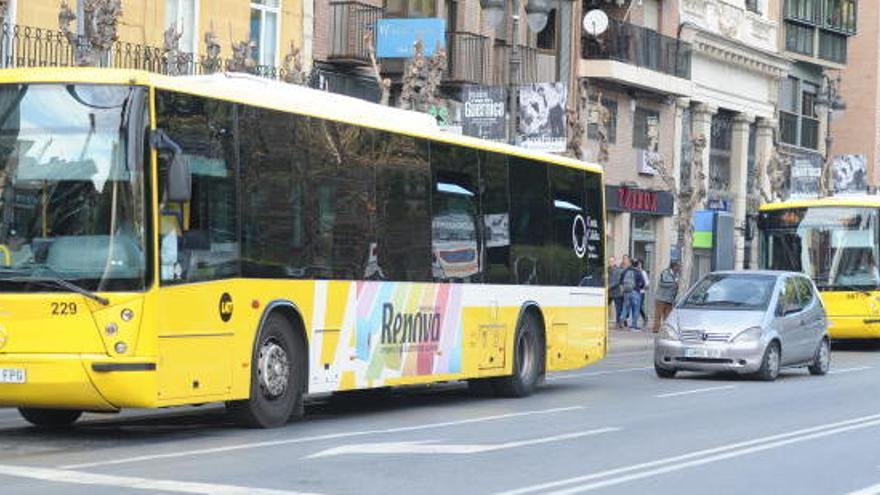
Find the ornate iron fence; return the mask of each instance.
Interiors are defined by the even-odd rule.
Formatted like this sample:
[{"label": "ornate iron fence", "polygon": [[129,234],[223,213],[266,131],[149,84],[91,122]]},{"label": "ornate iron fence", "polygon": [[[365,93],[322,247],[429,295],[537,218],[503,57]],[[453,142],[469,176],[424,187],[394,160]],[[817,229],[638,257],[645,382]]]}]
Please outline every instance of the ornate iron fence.
[{"label": "ornate iron fence", "polygon": [[[85,39],[79,38],[73,43],[59,31],[25,26],[3,24],[0,30],[0,68],[31,67],[68,67],[77,65],[77,50],[86,50],[90,47]],[[172,56],[162,48],[119,41],[115,43],[111,49],[103,56],[101,66],[110,68],[143,70],[162,74],[185,75],[199,75],[228,70],[241,64],[231,59],[213,59],[203,55],[180,53]],[[261,77],[272,79],[284,79],[286,74],[282,67],[254,65],[249,72]]]}]

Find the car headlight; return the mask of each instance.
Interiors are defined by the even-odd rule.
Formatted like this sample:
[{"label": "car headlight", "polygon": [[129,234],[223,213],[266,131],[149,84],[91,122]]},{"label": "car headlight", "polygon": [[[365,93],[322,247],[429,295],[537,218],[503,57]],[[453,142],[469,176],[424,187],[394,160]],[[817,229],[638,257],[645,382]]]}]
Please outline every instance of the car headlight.
[{"label": "car headlight", "polygon": [[658,335],[658,338],[662,340],[668,340],[679,341],[679,335],[676,329],[671,325],[665,322],[662,326]]},{"label": "car headlight", "polygon": [[747,329],[739,333],[733,340],[733,342],[756,342],[760,341],[763,335],[763,328],[759,326],[755,326]]}]

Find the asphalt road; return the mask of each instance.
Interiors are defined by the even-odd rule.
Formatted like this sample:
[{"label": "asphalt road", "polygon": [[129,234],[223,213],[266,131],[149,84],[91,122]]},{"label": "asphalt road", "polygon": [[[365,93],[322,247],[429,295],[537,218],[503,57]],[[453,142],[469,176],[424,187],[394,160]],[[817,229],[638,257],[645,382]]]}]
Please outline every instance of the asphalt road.
[{"label": "asphalt road", "polygon": [[832,354],[832,374],[814,378],[804,370],[787,370],[775,384],[688,373],[670,381],[654,377],[647,339],[615,332],[613,353],[602,363],[579,371],[551,375],[539,394],[526,399],[475,398],[459,385],[324,399],[308,406],[306,420],[275,430],[240,430],[229,424],[217,407],[88,416],[74,430],[62,433],[41,432],[27,426],[14,410],[0,410],[0,494],[68,493],[87,494],[194,493],[241,494],[511,494],[580,493],[641,494],[653,493],[701,494],[780,493],[817,494],[880,493],[880,348],[863,346],[836,347]]}]

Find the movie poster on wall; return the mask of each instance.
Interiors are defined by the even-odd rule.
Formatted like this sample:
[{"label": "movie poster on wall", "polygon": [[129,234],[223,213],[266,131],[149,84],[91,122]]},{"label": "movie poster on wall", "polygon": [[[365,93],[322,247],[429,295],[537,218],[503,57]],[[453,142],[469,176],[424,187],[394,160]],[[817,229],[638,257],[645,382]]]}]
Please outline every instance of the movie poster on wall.
[{"label": "movie poster on wall", "polygon": [[834,157],[833,164],[833,170],[835,194],[862,194],[866,193],[868,188],[867,179],[866,159],[865,155],[839,155]]},{"label": "movie poster on wall", "polygon": [[548,152],[563,152],[566,148],[566,115],[565,111],[566,101],[566,88],[564,84],[559,82],[522,85],[519,89],[519,116],[517,144],[525,148]]},{"label": "movie poster on wall", "polygon": [[470,85],[464,87],[463,96],[463,131],[465,135],[496,141],[504,141],[506,133],[507,94],[505,86],[482,86]]}]

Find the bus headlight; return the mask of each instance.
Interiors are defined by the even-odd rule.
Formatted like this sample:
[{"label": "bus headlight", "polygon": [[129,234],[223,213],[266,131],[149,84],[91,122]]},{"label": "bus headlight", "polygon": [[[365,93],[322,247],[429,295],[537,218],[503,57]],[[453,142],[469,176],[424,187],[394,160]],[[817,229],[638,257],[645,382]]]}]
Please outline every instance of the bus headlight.
[{"label": "bus headlight", "polygon": [[763,328],[759,326],[755,326],[747,329],[741,332],[733,338],[733,342],[740,343],[754,343],[760,341],[763,335]]},{"label": "bus headlight", "polygon": [[679,335],[677,331],[673,326],[668,323],[664,323],[662,326],[658,335],[658,338],[662,340],[667,340],[676,341],[680,340]]}]

